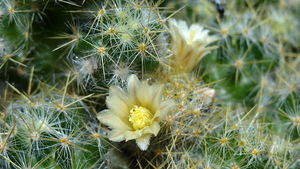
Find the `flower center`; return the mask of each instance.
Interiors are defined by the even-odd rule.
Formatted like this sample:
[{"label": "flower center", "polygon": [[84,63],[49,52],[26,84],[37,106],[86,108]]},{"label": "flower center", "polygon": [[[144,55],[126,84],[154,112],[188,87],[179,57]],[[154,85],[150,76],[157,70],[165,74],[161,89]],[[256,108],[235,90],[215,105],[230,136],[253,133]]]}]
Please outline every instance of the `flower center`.
[{"label": "flower center", "polygon": [[133,127],[135,130],[139,130],[145,127],[145,126],[149,126],[151,121],[153,117],[152,113],[147,109],[141,106],[140,107],[136,106],[130,110],[130,112],[129,121],[131,122]]}]

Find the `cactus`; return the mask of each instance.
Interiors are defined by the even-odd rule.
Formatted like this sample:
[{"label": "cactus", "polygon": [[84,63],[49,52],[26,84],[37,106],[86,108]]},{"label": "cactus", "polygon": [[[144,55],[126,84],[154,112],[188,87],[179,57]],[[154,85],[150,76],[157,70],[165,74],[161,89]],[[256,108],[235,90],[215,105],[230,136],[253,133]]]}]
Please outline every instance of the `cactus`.
[{"label": "cactus", "polygon": [[277,1],[238,0],[226,1],[208,1],[188,0],[184,1],[96,0],[87,1],[83,0],[2,0],[0,4],[0,72],[1,76],[0,147],[0,168],[198,168],[288,168],[295,169],[300,167],[300,102],[300,92],[299,25],[299,0]]}]

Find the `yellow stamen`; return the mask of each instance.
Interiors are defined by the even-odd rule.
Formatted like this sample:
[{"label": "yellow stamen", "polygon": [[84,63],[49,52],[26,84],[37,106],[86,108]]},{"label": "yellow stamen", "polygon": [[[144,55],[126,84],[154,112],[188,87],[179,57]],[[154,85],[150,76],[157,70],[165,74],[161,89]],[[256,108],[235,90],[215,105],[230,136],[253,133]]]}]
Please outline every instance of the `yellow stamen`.
[{"label": "yellow stamen", "polygon": [[141,106],[140,107],[136,106],[130,110],[130,115],[129,120],[132,124],[132,125],[135,130],[139,130],[147,126],[149,126],[151,121],[153,117],[152,113],[147,109]]}]

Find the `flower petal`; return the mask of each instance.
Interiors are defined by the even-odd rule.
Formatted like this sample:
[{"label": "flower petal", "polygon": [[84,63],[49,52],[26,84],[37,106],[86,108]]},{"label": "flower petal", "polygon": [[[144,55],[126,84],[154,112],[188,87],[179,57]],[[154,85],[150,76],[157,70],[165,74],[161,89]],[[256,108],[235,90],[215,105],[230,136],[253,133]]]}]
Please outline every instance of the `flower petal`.
[{"label": "flower petal", "polygon": [[112,141],[119,142],[125,140],[124,133],[125,132],[127,131],[117,129],[113,129],[115,130],[112,130],[109,134],[108,138]]},{"label": "flower petal", "polygon": [[156,122],[156,121],[152,123],[151,126],[146,127],[143,129],[135,131],[128,131],[124,132],[124,137],[126,141],[127,141],[131,140],[136,139],[143,136],[143,135],[148,134],[156,136],[158,133],[160,129],[160,127],[159,122]]},{"label": "flower petal", "polygon": [[148,147],[150,142],[151,134],[146,134],[136,139],[136,142],[139,148],[143,151],[147,150]]},{"label": "flower petal", "polygon": [[144,134],[153,134],[155,137],[157,135],[160,129],[160,127],[159,122],[156,121],[152,123],[151,126],[147,127],[145,127],[145,129],[143,131]]},{"label": "flower petal", "polygon": [[128,85],[127,88],[129,96],[134,100],[135,105],[141,105],[141,104],[138,98],[137,97],[139,91],[138,89],[140,85],[140,81],[138,79],[136,75],[131,75],[127,80]]},{"label": "flower petal", "polygon": [[152,120],[153,121],[160,121],[166,118],[167,113],[174,107],[175,103],[174,101],[169,99],[170,100],[166,100],[161,103],[159,107]]},{"label": "flower petal", "polygon": [[149,99],[149,95],[148,97],[149,91],[148,93],[149,89],[149,84],[148,86],[147,82],[144,82],[140,83],[140,84],[136,90],[137,91],[136,96],[135,96],[137,100],[135,101],[138,102],[139,102],[141,106],[148,107]]},{"label": "flower petal", "polygon": [[110,112],[112,111],[106,110],[102,110],[97,116],[97,117],[101,123],[102,123],[106,125],[110,127],[108,128],[114,129],[127,130],[133,130],[132,126],[125,122],[117,116],[114,114]]},{"label": "flower petal", "polygon": [[159,86],[158,85],[154,85],[149,88],[149,101],[147,107],[153,114],[154,115],[157,110],[158,110],[159,106],[160,105],[162,101],[162,97],[163,85]]},{"label": "flower petal", "polygon": [[124,132],[124,137],[126,141],[127,141],[139,138],[140,137],[143,135],[143,130],[139,130],[135,131],[128,131]]},{"label": "flower petal", "polygon": [[127,107],[133,107],[134,104],[132,98],[129,97],[127,93],[125,93],[120,87],[116,87],[112,86],[110,88],[110,94],[108,95],[112,96],[115,96],[119,98],[121,100],[129,106]]},{"label": "flower petal", "polygon": [[[120,99],[120,98],[116,96],[111,96],[113,97],[108,97],[106,100],[107,107],[111,110],[111,112],[117,116],[121,119],[123,120],[124,119],[128,119],[130,113],[130,109],[134,106],[132,105],[131,105],[128,106],[124,101]],[[131,106],[131,107],[130,107],[129,106]]]}]

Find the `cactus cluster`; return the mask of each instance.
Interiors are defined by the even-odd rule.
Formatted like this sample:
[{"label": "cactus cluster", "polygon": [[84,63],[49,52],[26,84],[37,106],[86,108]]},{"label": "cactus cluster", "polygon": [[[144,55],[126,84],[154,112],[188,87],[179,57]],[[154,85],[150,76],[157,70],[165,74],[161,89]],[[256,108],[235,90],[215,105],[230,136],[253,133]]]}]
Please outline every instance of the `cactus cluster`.
[{"label": "cactus cluster", "polygon": [[272,1],[244,0],[219,1],[215,0],[187,0],[181,1],[161,0],[1,0],[0,5],[0,94],[1,98],[0,123],[0,168],[63,168],[67,169],[90,168],[225,168],[238,169],[243,168],[298,169],[300,165],[300,42],[299,0]]}]

